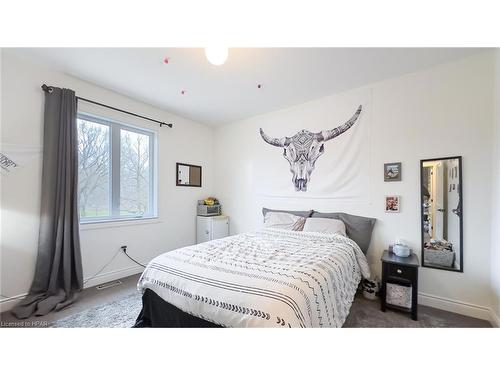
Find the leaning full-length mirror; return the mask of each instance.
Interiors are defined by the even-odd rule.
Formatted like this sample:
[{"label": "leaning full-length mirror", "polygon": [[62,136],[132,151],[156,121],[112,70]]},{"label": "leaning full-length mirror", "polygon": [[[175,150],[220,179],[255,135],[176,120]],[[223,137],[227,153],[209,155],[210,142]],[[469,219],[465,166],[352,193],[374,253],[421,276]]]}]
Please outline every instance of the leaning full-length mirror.
[{"label": "leaning full-length mirror", "polygon": [[462,222],[463,218],[462,199],[462,162],[461,157],[443,158],[421,160],[421,221],[422,243],[422,266],[460,272],[463,272],[463,245]]}]

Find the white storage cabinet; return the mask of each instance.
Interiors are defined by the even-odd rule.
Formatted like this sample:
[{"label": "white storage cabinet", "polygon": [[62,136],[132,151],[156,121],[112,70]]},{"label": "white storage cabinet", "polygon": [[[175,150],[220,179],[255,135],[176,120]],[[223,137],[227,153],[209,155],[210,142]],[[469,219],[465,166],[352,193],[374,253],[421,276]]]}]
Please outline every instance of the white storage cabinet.
[{"label": "white storage cabinet", "polygon": [[197,216],[197,243],[201,243],[225,237],[229,235],[229,217],[224,215],[217,216]]}]

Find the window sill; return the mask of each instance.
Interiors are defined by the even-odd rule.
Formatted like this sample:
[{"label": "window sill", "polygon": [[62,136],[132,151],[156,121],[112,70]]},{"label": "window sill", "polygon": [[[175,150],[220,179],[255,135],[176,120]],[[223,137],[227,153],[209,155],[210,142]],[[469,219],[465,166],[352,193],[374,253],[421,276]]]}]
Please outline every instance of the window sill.
[{"label": "window sill", "polygon": [[96,221],[80,222],[80,231],[119,227],[134,226],[138,225],[157,224],[164,222],[157,217],[152,217],[148,218],[136,218],[116,219]]}]

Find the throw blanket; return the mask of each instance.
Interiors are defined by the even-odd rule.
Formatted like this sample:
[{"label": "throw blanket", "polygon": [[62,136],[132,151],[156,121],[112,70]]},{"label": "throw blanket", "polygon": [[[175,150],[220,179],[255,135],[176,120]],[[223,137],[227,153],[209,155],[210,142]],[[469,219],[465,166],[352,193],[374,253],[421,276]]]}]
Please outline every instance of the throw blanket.
[{"label": "throw blanket", "polygon": [[356,243],[342,235],[272,229],[242,234],[179,249],[162,254],[151,261],[140,278],[138,287],[143,290],[149,288],[166,301],[187,313],[226,327],[341,327],[347,316],[357,288],[362,276],[368,278],[370,273],[366,258]]}]

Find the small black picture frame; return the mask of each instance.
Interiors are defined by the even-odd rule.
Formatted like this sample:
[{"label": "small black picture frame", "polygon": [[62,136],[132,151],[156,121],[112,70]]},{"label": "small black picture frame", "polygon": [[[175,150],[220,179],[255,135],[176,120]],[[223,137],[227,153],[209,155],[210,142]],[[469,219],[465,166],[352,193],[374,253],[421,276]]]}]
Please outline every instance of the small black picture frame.
[{"label": "small black picture frame", "polygon": [[198,187],[202,187],[202,168],[201,166],[183,163],[176,163],[176,186]]},{"label": "small black picture frame", "polygon": [[400,162],[395,162],[393,163],[385,163],[384,166],[384,181],[386,182],[401,181],[402,179],[402,163]]}]

